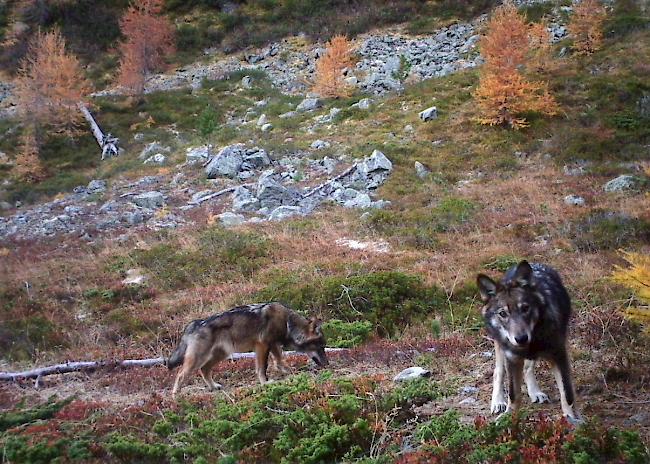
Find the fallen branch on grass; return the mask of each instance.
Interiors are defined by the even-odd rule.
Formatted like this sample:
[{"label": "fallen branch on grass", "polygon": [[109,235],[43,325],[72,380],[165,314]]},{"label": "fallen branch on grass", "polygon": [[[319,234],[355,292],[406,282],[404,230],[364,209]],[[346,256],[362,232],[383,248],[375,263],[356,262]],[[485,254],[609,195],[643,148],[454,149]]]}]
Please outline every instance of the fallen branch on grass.
[{"label": "fallen branch on grass", "polygon": [[[136,360],[108,361],[82,361],[70,362],[28,370],[20,372],[0,372],[0,381],[13,381],[33,378],[38,379],[44,376],[74,372],[91,372],[101,368],[108,368],[149,367],[160,365],[165,365],[165,357]],[[245,353],[233,353],[229,359],[233,359],[254,358],[256,353],[249,352]],[[286,356],[305,355],[295,351],[288,351],[284,353]],[[341,348],[326,348],[327,352],[345,351]]]}]

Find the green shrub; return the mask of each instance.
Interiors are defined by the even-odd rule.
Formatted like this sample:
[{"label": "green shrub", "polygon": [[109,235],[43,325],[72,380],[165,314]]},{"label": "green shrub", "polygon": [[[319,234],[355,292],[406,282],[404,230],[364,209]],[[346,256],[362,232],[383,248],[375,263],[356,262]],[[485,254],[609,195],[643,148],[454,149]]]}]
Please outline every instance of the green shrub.
[{"label": "green shrub", "polygon": [[505,254],[507,255],[501,255],[490,259],[483,263],[483,268],[489,270],[503,272],[505,272],[518,263],[523,259],[515,255]]},{"label": "green shrub", "polygon": [[438,384],[426,378],[417,378],[403,383],[382,397],[380,404],[381,409],[385,411],[389,411],[395,408],[399,408],[405,410],[409,410],[411,406],[419,406],[427,402],[446,396]]},{"label": "green shrub", "polygon": [[569,225],[569,234],[573,241],[576,248],[582,251],[593,252],[600,250],[615,249],[650,240],[650,221],[640,218],[634,218],[613,212],[595,211]]},{"label": "green shrub", "polygon": [[205,138],[214,132],[218,126],[219,115],[211,105],[208,105],[202,112],[199,116],[198,121],[198,129],[201,136]]},{"label": "green shrub", "polygon": [[427,287],[419,277],[394,271],[382,271],[355,276],[345,277],[334,276],[311,282],[303,283],[298,275],[280,274],[264,289],[257,293],[257,300],[270,301],[275,300],[280,301],[299,311],[320,313],[326,318],[343,318],[348,321],[369,321],[380,336],[391,336],[414,320],[421,319],[431,313],[435,307],[441,304],[444,298],[438,289]]},{"label": "green shrub", "polygon": [[367,340],[373,330],[372,322],[366,321],[345,322],[338,319],[332,319],[323,323],[322,329],[327,341],[328,346],[340,348],[350,348],[359,345]]},{"label": "green shrub", "polygon": [[4,412],[0,413],[0,432],[4,431],[10,428],[33,422],[39,420],[50,419],[65,406],[71,402],[73,398],[69,398],[62,401],[56,401],[52,400],[36,407],[24,410]]}]

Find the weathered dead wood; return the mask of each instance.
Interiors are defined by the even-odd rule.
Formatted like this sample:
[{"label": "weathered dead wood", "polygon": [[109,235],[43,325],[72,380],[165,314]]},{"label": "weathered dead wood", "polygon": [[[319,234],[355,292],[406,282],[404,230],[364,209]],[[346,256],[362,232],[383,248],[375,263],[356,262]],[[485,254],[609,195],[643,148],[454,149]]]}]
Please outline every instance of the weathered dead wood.
[{"label": "weathered dead wood", "polygon": [[103,160],[108,157],[118,156],[120,152],[119,146],[119,139],[111,135],[110,133],[104,134],[88,109],[83,103],[79,103],[78,106],[91,128],[93,134],[98,144],[102,151],[101,159]]},{"label": "weathered dead wood", "polygon": [[[0,372],[0,381],[15,381],[25,379],[39,379],[44,376],[74,372],[91,372],[103,368],[150,367],[160,365],[165,365],[166,358],[161,357],[157,358],[141,359],[115,361],[74,361],[18,372]],[[233,359],[254,358],[256,353],[250,352],[245,353],[233,353],[229,359]],[[287,356],[306,355],[295,351],[288,351],[284,353]],[[326,352],[346,351],[343,348],[326,348]]]}]

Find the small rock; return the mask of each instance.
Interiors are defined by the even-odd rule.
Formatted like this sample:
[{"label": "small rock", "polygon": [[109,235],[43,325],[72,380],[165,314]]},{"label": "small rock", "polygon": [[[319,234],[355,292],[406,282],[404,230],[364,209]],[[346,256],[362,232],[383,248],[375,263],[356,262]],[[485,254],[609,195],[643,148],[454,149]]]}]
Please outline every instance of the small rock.
[{"label": "small rock", "polygon": [[252,87],[252,77],[247,75],[242,78],[241,83],[242,87],[246,89],[251,89]]},{"label": "small rock", "polygon": [[280,206],[272,211],[269,216],[269,220],[274,221],[279,221],[294,216],[301,215],[303,214],[302,209],[298,206]]},{"label": "small rock", "polygon": [[144,215],[139,211],[125,211],[121,216],[121,221],[126,223],[129,226],[134,226],[143,223],[145,220]]},{"label": "small rock", "polygon": [[377,170],[381,170],[392,171],[392,163],[381,151],[374,149],[370,157],[366,162],[366,166],[367,172],[371,172]]},{"label": "small rock", "polygon": [[477,393],[481,390],[479,388],[472,386],[464,386],[463,388],[462,386],[460,393],[464,395],[472,395]]},{"label": "small rock", "polygon": [[193,194],[189,203],[201,203],[201,200],[206,197],[212,194],[214,192],[211,190],[204,190]]},{"label": "small rock", "polygon": [[268,132],[272,130],[273,129],[273,125],[269,123],[265,123],[261,128],[262,132]]},{"label": "small rock", "polygon": [[142,133],[136,133],[135,135],[134,133],[133,140],[136,141],[142,141],[144,138],[144,134]]},{"label": "small rock", "polygon": [[358,101],[358,102],[351,105],[352,108],[356,108],[360,110],[369,110],[372,104],[372,100],[369,98],[364,98]]},{"label": "small rock", "polygon": [[419,178],[423,179],[427,178],[430,174],[431,172],[428,168],[418,161],[416,161],[414,165],[416,173]]},{"label": "small rock", "polygon": [[107,190],[107,181],[105,180],[91,180],[87,186],[86,188],[86,192],[90,194],[97,193],[101,193]]},{"label": "small rock", "polygon": [[264,126],[268,122],[266,114],[262,114],[258,119],[256,124],[259,128],[260,127]]},{"label": "small rock", "polygon": [[142,160],[146,159],[153,154],[163,152],[170,152],[171,148],[167,146],[164,146],[158,142],[154,141],[146,145],[139,155],[138,158]]},{"label": "small rock", "polygon": [[203,163],[209,159],[212,155],[211,151],[212,147],[208,145],[209,146],[194,147],[188,148],[186,154],[186,161],[188,164]]},{"label": "small rock", "polygon": [[133,268],[135,269],[130,269],[126,271],[126,277],[122,280],[122,284],[125,285],[141,286],[147,282],[148,278],[143,272],[140,268]]},{"label": "small rock", "polygon": [[12,209],[12,205],[9,203],[5,201],[0,201],[0,210],[4,210],[4,211]]},{"label": "small rock", "polygon": [[294,117],[298,114],[296,111],[288,111],[290,112],[283,113],[279,115],[279,118],[284,119],[286,119]]},{"label": "small rock", "polygon": [[585,205],[585,201],[583,197],[575,195],[568,195],[564,197],[564,200],[565,204],[575,206],[583,206]]},{"label": "small rock", "polygon": [[474,404],[477,402],[476,398],[472,397],[467,397],[459,402],[458,404],[461,405],[465,405]]},{"label": "small rock", "polygon": [[240,186],[235,189],[232,196],[233,200],[233,205],[232,207],[234,211],[245,211],[250,212],[255,211],[260,208],[260,203],[258,198],[256,198],[248,188],[243,186]]},{"label": "small rock", "polygon": [[159,153],[158,153],[146,159],[143,163],[144,164],[152,164],[161,165],[165,164],[166,160],[166,158],[163,154]]},{"label": "small rock", "polygon": [[245,150],[242,144],[234,144],[223,148],[208,164],[205,168],[205,172],[208,179],[213,179],[221,175],[233,178],[236,177],[243,163],[243,153]]},{"label": "small rock", "polygon": [[641,180],[635,176],[629,175],[623,175],[611,180],[604,185],[604,190],[607,192],[618,192],[630,190],[633,190],[639,187]]},{"label": "small rock", "polygon": [[419,117],[422,121],[426,122],[437,118],[438,117],[437,108],[436,109],[435,105],[424,110],[419,113]]},{"label": "small rock", "polygon": [[344,202],[343,206],[347,208],[358,208],[362,209],[364,208],[368,208],[372,205],[372,201],[367,193],[360,193],[353,198]]},{"label": "small rock", "polygon": [[413,133],[414,131],[414,127],[412,125],[408,124],[403,129],[404,132],[409,133]]},{"label": "small rock", "polygon": [[313,149],[317,149],[317,150],[329,148],[330,147],[330,143],[319,139],[311,143],[310,147]]},{"label": "small rock", "polygon": [[299,112],[312,111],[323,106],[322,101],[317,98],[306,98],[295,108]]},{"label": "small rock", "polygon": [[241,224],[245,222],[245,218],[243,215],[231,212],[224,212],[217,216],[223,226],[227,227],[236,226]]},{"label": "small rock", "polygon": [[152,191],[144,193],[132,197],[132,202],[136,205],[145,208],[151,209],[155,209],[164,206],[164,197],[162,193],[157,191]]},{"label": "small rock", "polygon": [[402,371],[396,376],[392,379],[396,382],[402,382],[424,377],[431,377],[431,372],[427,370],[420,367],[411,367]]}]

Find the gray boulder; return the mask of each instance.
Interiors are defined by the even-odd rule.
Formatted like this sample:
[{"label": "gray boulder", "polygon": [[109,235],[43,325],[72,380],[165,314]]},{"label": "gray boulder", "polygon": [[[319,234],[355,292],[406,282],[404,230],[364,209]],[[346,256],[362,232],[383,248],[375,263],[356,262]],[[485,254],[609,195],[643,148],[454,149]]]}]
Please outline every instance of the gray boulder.
[{"label": "gray boulder", "polygon": [[329,148],[330,147],[330,143],[319,139],[311,143],[310,147],[313,149],[317,149],[317,150]]},{"label": "gray boulder", "polygon": [[134,226],[143,223],[145,219],[144,215],[139,211],[126,211],[120,216],[120,220],[128,226]]},{"label": "gray boulder", "polygon": [[361,110],[369,110],[372,104],[372,100],[369,98],[364,98],[358,101],[358,102],[351,105],[351,108],[355,108]]},{"label": "gray boulder", "polygon": [[367,208],[371,207],[372,203],[370,196],[366,193],[360,193],[353,198],[344,202],[344,207],[349,208]]},{"label": "gray boulder", "polygon": [[87,186],[86,188],[86,192],[90,194],[97,193],[101,193],[106,191],[107,187],[107,181],[103,180],[91,180]]},{"label": "gray boulder", "polygon": [[201,163],[202,164],[209,159],[212,155],[212,147],[208,145],[209,146],[204,146],[188,148],[186,154],[186,162],[189,164]]},{"label": "gray boulder", "polygon": [[154,154],[162,152],[170,152],[171,148],[168,146],[164,146],[158,142],[154,141],[146,145],[144,149],[141,152],[138,157],[139,159],[144,160]]},{"label": "gray boulder", "polygon": [[604,190],[607,192],[619,192],[637,189],[641,184],[641,179],[631,175],[621,175],[616,178],[609,181],[604,185]]},{"label": "gray boulder", "polygon": [[585,205],[585,201],[583,197],[575,195],[568,195],[564,197],[564,200],[565,204],[573,206],[583,206]]},{"label": "gray boulder", "polygon": [[157,191],[149,191],[132,197],[132,201],[134,204],[143,208],[154,209],[164,206],[164,197],[162,193]]},{"label": "gray boulder", "polygon": [[418,161],[416,161],[414,166],[417,176],[422,179],[426,179],[430,174],[431,172],[428,168]]},{"label": "gray boulder", "polygon": [[260,202],[261,207],[264,208],[274,209],[280,206],[293,206],[299,203],[303,196],[295,189],[287,188],[276,181],[270,176],[262,176],[258,182],[256,195]]},{"label": "gray boulder", "polygon": [[232,210],[237,211],[241,211],[252,212],[258,210],[260,207],[260,202],[258,198],[256,198],[248,188],[243,186],[240,186],[235,189],[232,196],[233,202]]},{"label": "gray boulder", "polygon": [[241,81],[242,87],[246,89],[251,89],[252,87],[252,77],[247,75],[243,77]]},{"label": "gray boulder", "polygon": [[267,123],[261,126],[261,131],[264,132],[268,132],[272,130],[273,129],[273,125],[271,123]]},{"label": "gray boulder", "polygon": [[419,117],[422,121],[426,122],[437,118],[438,117],[437,108],[436,109],[435,105],[424,110],[419,113]]},{"label": "gray boulder", "polygon": [[164,165],[166,161],[166,157],[162,154],[158,153],[146,159],[143,163],[143,164],[147,164]]},{"label": "gray boulder", "polygon": [[225,176],[233,178],[237,176],[243,162],[243,154],[245,150],[242,144],[236,144],[234,145],[226,146],[211,160],[205,168],[205,172],[209,180],[220,176]]},{"label": "gray boulder", "polygon": [[319,108],[323,106],[322,101],[317,98],[306,98],[296,107],[296,111],[300,112],[311,111]]},{"label": "gray boulder", "polygon": [[241,224],[245,222],[245,218],[243,215],[231,212],[224,212],[217,216],[219,219],[221,224],[226,227],[236,226]]},{"label": "gray boulder", "polygon": [[269,221],[278,221],[286,219],[293,216],[303,215],[302,209],[298,206],[281,206],[274,209],[269,216]]},{"label": "gray boulder", "polygon": [[262,114],[258,119],[256,125],[259,127],[261,127],[268,123],[268,119],[266,115],[267,114]]}]

